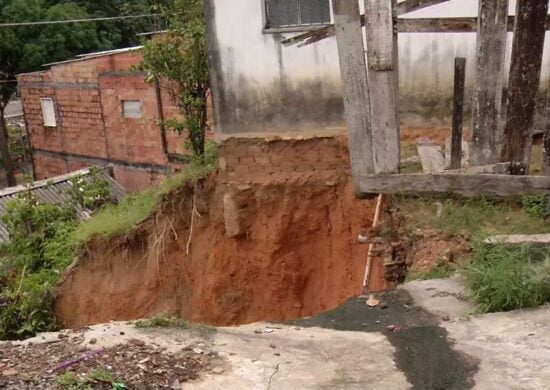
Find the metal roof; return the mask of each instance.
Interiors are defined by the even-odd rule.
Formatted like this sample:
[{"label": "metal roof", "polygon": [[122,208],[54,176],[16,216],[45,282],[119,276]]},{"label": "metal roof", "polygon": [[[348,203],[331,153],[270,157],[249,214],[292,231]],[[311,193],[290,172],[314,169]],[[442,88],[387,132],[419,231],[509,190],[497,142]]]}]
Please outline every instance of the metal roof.
[{"label": "metal roof", "polygon": [[[27,185],[21,185],[5,189],[0,191],[0,218],[6,214],[8,203],[17,198],[18,194],[24,191],[30,190],[37,198],[47,203],[62,204],[70,201],[69,189],[71,188],[71,184],[70,179],[81,175],[85,177],[90,173],[90,169],[88,168],[64,175],[55,177],[48,179],[34,182]],[[102,174],[109,184],[111,194],[117,201],[121,199],[125,196],[125,191],[121,185],[112,178],[109,174],[110,168],[102,168]],[[9,241],[9,234],[4,224],[0,219],[0,243]],[[80,220],[86,219],[90,217],[89,211],[77,207],[77,218]]]},{"label": "metal roof", "polygon": [[104,56],[108,56],[116,54],[122,53],[139,50],[143,48],[143,46],[136,46],[127,48],[104,51],[92,53],[84,54],[77,55],[77,58],[62,61],[43,64],[42,67],[47,67],[66,64],[93,59]]}]

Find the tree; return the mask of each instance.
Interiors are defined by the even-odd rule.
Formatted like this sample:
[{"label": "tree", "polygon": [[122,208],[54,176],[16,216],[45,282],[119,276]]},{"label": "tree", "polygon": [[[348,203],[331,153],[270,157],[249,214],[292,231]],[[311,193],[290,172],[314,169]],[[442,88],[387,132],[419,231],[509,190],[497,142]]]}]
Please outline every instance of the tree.
[{"label": "tree", "polygon": [[180,133],[186,130],[191,148],[196,156],[203,158],[205,150],[205,134],[207,127],[207,102],[209,91],[209,76],[207,64],[206,30],[202,0],[175,0],[172,7],[165,7],[161,10],[168,21],[168,32],[145,43],[143,50],[143,61],[140,68],[147,71],[149,81],[158,81],[170,94],[175,104],[179,107],[183,119],[167,120],[167,126]]}]

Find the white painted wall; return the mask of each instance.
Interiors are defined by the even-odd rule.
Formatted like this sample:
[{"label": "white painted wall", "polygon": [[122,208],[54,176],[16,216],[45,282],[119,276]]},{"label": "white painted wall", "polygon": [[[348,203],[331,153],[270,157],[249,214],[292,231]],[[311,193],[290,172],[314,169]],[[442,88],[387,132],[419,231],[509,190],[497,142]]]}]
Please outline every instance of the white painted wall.
[{"label": "white painted wall", "polygon": [[[268,100],[274,88],[283,84],[283,91],[301,87],[303,81],[312,82],[321,81],[323,86],[320,98],[335,92],[339,93],[340,79],[336,42],[334,37],[306,47],[282,47],[279,42],[285,37],[296,35],[296,33],[274,34],[263,32],[264,21],[262,0],[212,0],[214,5],[216,30],[224,90],[231,93],[232,99],[244,99],[243,93],[249,93],[251,86],[259,91],[259,96],[266,97],[266,109],[274,103]],[[437,96],[448,97],[452,94],[454,57],[466,57],[468,62],[467,75],[468,85],[472,85],[475,53],[475,33],[411,33],[399,35],[400,73],[400,88],[402,96],[409,97]],[[406,17],[465,17],[477,15],[478,0],[452,0],[447,3],[424,9]],[[550,42],[547,38],[545,48],[545,57],[543,67],[543,82],[546,86],[550,70]],[[507,61],[509,65],[512,38],[510,33],[508,45],[509,49]],[[515,0],[511,0],[510,11],[515,14]]]}]

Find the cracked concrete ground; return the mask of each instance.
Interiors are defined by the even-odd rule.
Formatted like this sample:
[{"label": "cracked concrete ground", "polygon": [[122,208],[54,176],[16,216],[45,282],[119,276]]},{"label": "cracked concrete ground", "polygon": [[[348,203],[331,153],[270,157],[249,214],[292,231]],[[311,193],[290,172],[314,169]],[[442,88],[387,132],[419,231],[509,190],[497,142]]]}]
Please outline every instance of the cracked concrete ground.
[{"label": "cracked concrete ground", "polygon": [[456,349],[480,360],[478,372],[474,376],[475,384],[474,389],[485,390],[535,390],[550,389],[550,304],[537,309],[480,315],[467,315],[473,312],[473,305],[460,299],[463,289],[459,279],[452,278],[409,283],[402,287],[411,294],[416,303],[436,315],[442,317],[448,316],[451,321],[444,321],[440,324],[448,331],[450,338],[454,341]]},{"label": "cracked concrete ground", "polygon": [[[435,389],[439,387],[419,386],[419,375],[426,375],[426,371],[412,372],[401,371],[395,357],[407,352],[406,348],[397,353],[395,344],[390,342],[394,336],[384,331],[343,331],[313,327],[307,328],[288,325],[261,323],[229,328],[219,328],[214,331],[201,327],[140,329],[128,323],[110,323],[81,330],[62,332],[71,337],[84,336],[83,345],[89,345],[93,338],[94,348],[108,347],[138,338],[148,344],[166,348],[166,352],[174,352],[186,347],[198,349],[204,353],[217,352],[224,367],[201,373],[197,381],[182,384],[181,389],[235,390],[330,389]],[[433,314],[448,333],[447,339],[452,348],[478,361],[471,386],[458,385],[450,388],[541,390],[550,388],[550,305],[539,309],[486,315],[472,315],[473,307],[463,299],[462,288],[459,279],[444,279],[409,283],[401,288],[414,298],[415,303]],[[43,343],[58,339],[58,333],[39,336],[24,343]],[[413,355],[417,360],[423,356]]]}]

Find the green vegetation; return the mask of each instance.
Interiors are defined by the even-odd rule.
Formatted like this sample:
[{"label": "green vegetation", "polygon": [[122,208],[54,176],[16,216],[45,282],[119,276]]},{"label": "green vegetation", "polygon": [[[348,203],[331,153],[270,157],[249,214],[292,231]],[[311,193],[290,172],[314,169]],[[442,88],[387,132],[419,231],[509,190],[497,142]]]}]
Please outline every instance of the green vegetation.
[{"label": "green vegetation", "polygon": [[94,237],[100,237],[107,238],[130,231],[137,225],[147,219],[161,202],[164,196],[173,190],[182,187],[184,183],[197,181],[207,176],[215,169],[217,158],[217,150],[215,144],[207,143],[204,161],[196,158],[179,174],[166,180],[162,185],[126,197],[117,205],[108,205],[90,219],[82,222],[73,236],[75,243],[84,242]]},{"label": "green vegetation", "polygon": [[[478,311],[482,313],[512,310],[537,306],[550,301],[550,252],[528,247],[514,248],[508,246],[481,244],[485,237],[496,234],[527,234],[550,233],[550,225],[541,218],[545,211],[548,198],[544,196],[526,196],[522,198],[503,200],[492,200],[484,198],[466,199],[448,195],[447,199],[437,198],[422,198],[400,197],[395,200],[395,204],[400,210],[406,221],[405,225],[410,229],[437,229],[451,234],[468,233],[475,244],[469,260],[461,270],[465,279],[468,294],[476,305]],[[450,266],[438,265],[433,268],[408,275],[407,280],[439,278],[448,276],[454,271]]]},{"label": "green vegetation", "polygon": [[406,281],[436,279],[447,278],[453,275],[457,271],[452,268],[447,264],[439,264],[430,269],[413,272],[408,273],[407,276]]},{"label": "green vegetation", "polygon": [[90,175],[75,177],[75,186],[78,182],[83,191],[70,191],[71,201],[61,205],[45,203],[36,198],[31,191],[22,191],[15,200],[8,203],[6,214],[1,218],[9,233],[10,241],[0,248],[0,284],[3,288],[0,293],[0,302],[3,306],[0,312],[0,339],[17,339],[32,336],[37,332],[55,329],[56,325],[52,309],[53,300],[51,291],[56,284],[62,271],[73,262],[74,249],[71,237],[77,225],[75,205],[81,206],[81,193],[93,199],[96,205],[103,204],[106,197],[104,191],[106,181],[102,177],[99,170],[91,170]]},{"label": "green vegetation", "polygon": [[519,248],[513,248],[502,245],[486,245],[478,244],[475,249],[473,259],[463,270],[468,293],[476,305],[478,311],[482,313],[514,310],[538,306],[550,301],[550,252],[526,246]]},{"label": "green vegetation", "polygon": [[158,314],[151,318],[135,321],[134,324],[137,328],[144,328],[142,329],[151,328],[165,327],[178,328],[187,328],[188,326],[187,322],[181,319],[176,318],[167,316],[163,314]]},{"label": "green vegetation", "polygon": [[528,215],[535,217],[541,218],[545,216],[548,203],[548,194],[541,195],[523,196],[522,201],[523,208]]},{"label": "green vegetation", "polygon": [[57,377],[57,383],[62,389],[69,390],[91,390],[98,387],[93,386],[99,382],[111,385],[113,390],[122,390],[127,389],[126,385],[120,382],[117,382],[112,373],[104,368],[97,368],[86,375],[78,375],[71,371],[65,372]]},{"label": "green vegetation", "polygon": [[146,42],[142,51],[143,61],[140,68],[148,72],[148,81],[158,80],[165,90],[169,92],[173,101],[180,110],[181,118],[165,121],[168,127],[179,133],[186,131],[191,148],[196,156],[203,156],[205,152],[205,135],[207,127],[207,103],[210,86],[207,62],[206,31],[205,20],[202,0],[173,0],[173,6],[162,9],[169,25],[168,31],[159,38]]},{"label": "green vegetation", "polygon": [[421,198],[403,197],[397,197],[394,202],[400,210],[406,221],[406,226],[412,230],[417,229],[437,229],[453,234],[464,232],[471,234],[475,238],[480,238],[495,234],[523,234],[550,233],[550,225],[540,218],[528,212],[522,206],[522,199],[495,200],[484,198],[465,199],[450,195],[446,198],[440,197],[425,197]]}]

